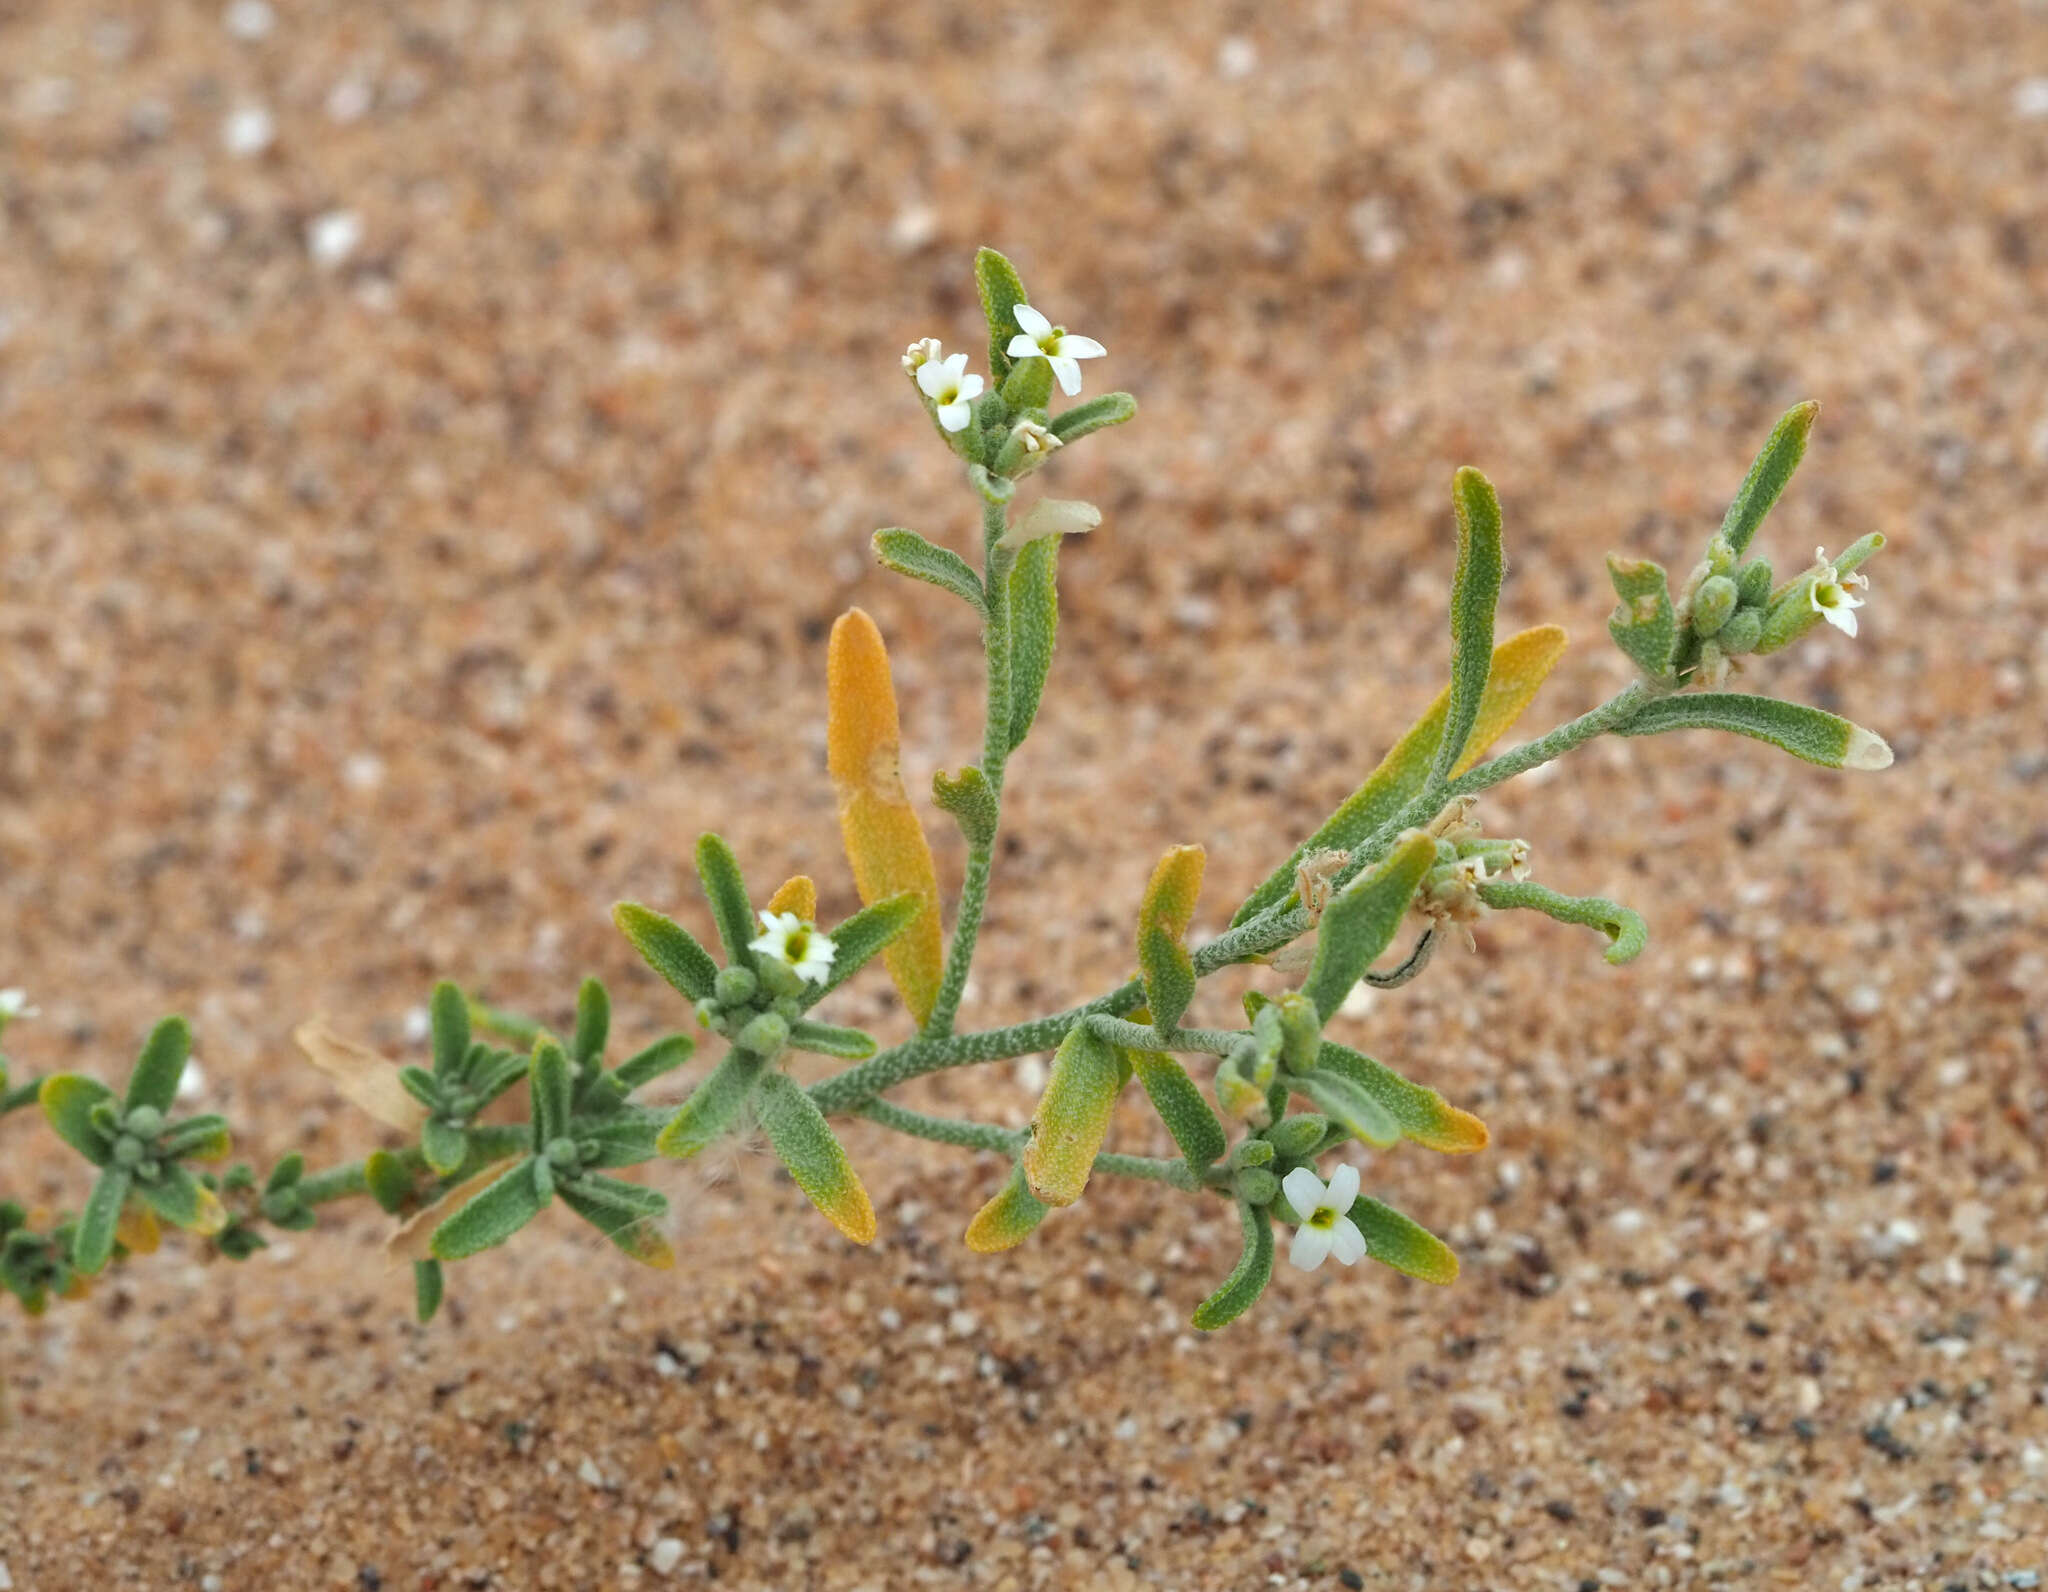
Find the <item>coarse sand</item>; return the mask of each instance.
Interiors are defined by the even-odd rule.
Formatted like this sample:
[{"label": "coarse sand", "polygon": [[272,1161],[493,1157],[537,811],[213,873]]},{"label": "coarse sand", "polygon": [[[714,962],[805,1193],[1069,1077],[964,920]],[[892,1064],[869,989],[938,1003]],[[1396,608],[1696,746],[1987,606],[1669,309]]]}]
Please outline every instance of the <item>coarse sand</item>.
[{"label": "coarse sand", "polygon": [[[1508,515],[1505,628],[1556,619],[1577,639],[1525,725],[1558,723],[1621,685],[1601,556],[1615,547],[1686,569],[1777,413],[1819,398],[1814,447],[1760,542],[1783,570],[1883,529],[1858,639],[1824,629],[1740,683],[1842,712],[1890,738],[1888,773],[1829,774],[1736,738],[1607,739],[1484,803],[1489,831],[1527,836],[1546,882],[1638,905],[1652,946],[1618,971],[1587,933],[1515,915],[1337,1029],[1490,1123],[1485,1154],[1360,1153],[1367,1184],[1452,1240],[1465,1274],[1437,1290],[1376,1267],[1281,1273],[1254,1314],[1215,1338],[1186,1323],[1236,1255],[1223,1203],[1104,1178],[1011,1256],[972,1256],[959,1233],[1003,1173],[994,1160],[846,1126],[883,1220],[871,1251],[845,1245],[758,1153],[649,1172],[678,1202],[678,1272],[643,1273],[564,1220],[454,1270],[444,1319],[420,1330],[376,1213],[355,1204],[240,1267],[201,1268],[182,1239],[38,1321],[0,1311],[0,1589],[1138,1588],[2028,1588],[2048,1570],[2048,1337],[2042,1136],[2048,1127],[2048,9],[2040,3],[1767,3],[841,4],[0,0],[0,976],[44,1007],[7,1040],[18,1071],[120,1071],[159,1012],[192,1017],[207,1088],[252,1158],[347,1159],[383,1142],[294,1055],[288,1031],[309,1012],[413,1056],[426,990],[444,976],[560,1023],[585,971],[609,979],[628,1044],[689,1022],[607,922],[623,896],[708,928],[687,855],[716,826],[760,882],[813,873],[828,922],[854,904],[822,760],[824,633],[848,604],[869,609],[894,648],[913,789],[980,745],[978,636],[964,607],[872,565],[868,533],[899,522],[964,549],[973,509],[896,366],[914,336],[980,350],[971,251],[1002,246],[1053,317],[1109,346],[1088,383],[1136,392],[1142,415],[1056,460],[1046,484],[1105,513],[1064,555],[1060,649],[1040,725],[1018,759],[969,1027],[1052,1011],[1126,976],[1134,905],[1165,846],[1209,848],[1202,934],[1349,789],[1442,682],[1453,468],[1486,469]],[[1021,1124],[1040,1062],[1027,1057],[914,1085],[909,1102]],[[0,1123],[5,1191],[55,1209],[83,1198],[82,1167],[26,1119]],[[899,1039],[906,1020],[878,972],[833,999],[836,1017]],[[1203,988],[1206,1021],[1275,976],[1243,971]],[[1114,1143],[1158,1154],[1164,1130],[1132,1103]],[[962,854],[933,815],[949,888]]]}]

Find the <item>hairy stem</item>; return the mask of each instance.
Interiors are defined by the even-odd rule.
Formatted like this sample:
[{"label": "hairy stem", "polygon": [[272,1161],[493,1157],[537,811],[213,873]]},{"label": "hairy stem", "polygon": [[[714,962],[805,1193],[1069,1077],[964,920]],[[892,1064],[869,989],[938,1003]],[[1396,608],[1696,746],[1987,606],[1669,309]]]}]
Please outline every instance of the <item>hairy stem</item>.
[{"label": "hairy stem", "polygon": [[39,1077],[0,1092],[0,1116],[36,1103],[43,1079]]},{"label": "hairy stem", "polygon": [[[857,1114],[895,1131],[943,1144],[1007,1155],[1015,1155],[1030,1137],[1029,1129],[1008,1129],[992,1124],[932,1116],[878,1100],[868,1100],[855,1108]],[[1157,1158],[1103,1152],[1095,1158],[1094,1169],[1108,1174],[1164,1183],[1193,1193],[1211,1185],[1196,1177],[1181,1158]]]},{"label": "hairy stem", "polygon": [[[483,1124],[470,1129],[470,1154],[467,1164],[448,1180],[453,1183],[490,1163],[522,1154],[530,1147],[530,1130],[524,1125]],[[301,1200],[309,1206],[368,1193],[365,1160],[357,1160],[303,1176],[298,1186]],[[402,1167],[415,1177],[426,1168],[423,1152],[416,1145],[393,1152]]]},{"label": "hairy stem", "polygon": [[1131,1049],[1226,1056],[1246,1032],[1209,1029],[1177,1029],[1162,1037],[1154,1027],[1106,1015],[1096,1015],[1088,1018],[1088,1025],[1096,1034],[1113,1045]]},{"label": "hairy stem", "polygon": [[[1007,525],[1004,506],[988,502],[983,509],[984,568],[984,636],[987,690],[986,717],[981,770],[995,799],[998,823],[1005,768],[1010,749],[1011,717],[1011,643],[1008,580],[1015,554],[997,545]],[[983,843],[970,849],[952,938],[936,1003],[921,1032],[925,1038],[942,1040],[950,1036],[978,940],[992,865],[994,832]]]}]

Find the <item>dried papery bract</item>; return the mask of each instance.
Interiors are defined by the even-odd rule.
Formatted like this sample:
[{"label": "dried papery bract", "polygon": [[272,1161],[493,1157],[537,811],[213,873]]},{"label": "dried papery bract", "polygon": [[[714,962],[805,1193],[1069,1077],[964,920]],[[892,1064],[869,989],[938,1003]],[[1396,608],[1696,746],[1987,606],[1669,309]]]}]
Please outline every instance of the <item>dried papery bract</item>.
[{"label": "dried papery bract", "polygon": [[[499,1009],[447,982],[433,989],[417,1055],[396,1060],[343,1034],[372,1020],[308,1021],[294,1036],[308,1059],[390,1139],[357,1162],[309,1170],[301,1153],[216,1171],[230,1144],[219,1116],[173,1116],[191,1040],[176,1018],[151,1032],[123,1093],[83,1073],[16,1081],[0,1056],[0,1115],[31,1106],[93,1173],[77,1213],[47,1220],[0,1199],[0,1282],[31,1312],[82,1292],[93,1273],[156,1247],[168,1222],[236,1260],[265,1246],[264,1230],[308,1231],[330,1201],[367,1194],[395,1223],[388,1251],[409,1266],[421,1320],[442,1308],[450,1267],[525,1237],[555,1206],[640,1263],[673,1265],[664,1194],[617,1171],[763,1139],[809,1204],[852,1244],[878,1237],[875,1203],[832,1119],[852,1120],[988,1156],[988,1174],[960,1204],[966,1247],[993,1256],[1027,1243],[1072,1244],[1102,1177],[1138,1179],[1235,1214],[1237,1260],[1191,1315],[1198,1329],[1222,1329],[1258,1304],[1282,1254],[1303,1269],[1370,1259],[1431,1284],[1455,1280],[1458,1261],[1440,1239],[1361,1185],[1390,1179],[1403,1143],[1455,1155],[1487,1147],[1480,1119],[1349,1042],[1363,990],[1392,992],[1425,975],[1472,981],[1474,965],[1456,949],[1488,915],[1518,909],[1594,930],[1617,965],[1644,952],[1648,928],[1631,907],[1536,877],[1544,858],[1526,836],[1489,833],[1483,793],[1601,736],[1726,731],[1833,770],[1881,770],[1893,756],[1883,738],[1835,714],[1727,684],[1792,645],[1850,645],[1871,607],[1862,567],[1885,543],[1877,531],[1780,579],[1756,542],[1808,444],[1817,408],[1802,403],[1779,420],[1684,580],[1637,556],[1609,558],[1617,600],[1608,627],[1634,678],[1592,710],[1498,753],[1567,647],[1555,624],[1494,639],[1507,551],[1503,507],[1491,481],[1470,467],[1451,477],[1445,555],[1452,569],[1445,689],[1312,835],[1269,837],[1268,875],[1209,939],[1194,923],[1205,876],[1251,877],[1204,836],[1158,857],[1123,945],[1135,975],[1032,1020],[956,1033],[977,997],[969,979],[997,874],[1012,757],[1042,721],[1058,631],[1062,541],[1075,533],[1168,537],[1139,492],[1125,527],[1084,501],[1041,495],[1038,481],[1138,411],[1127,392],[1074,397],[1107,355],[1035,302],[1011,261],[985,248],[973,265],[989,365],[920,335],[901,357],[913,401],[953,460],[979,532],[963,550],[904,526],[879,529],[869,543],[879,567],[968,612],[981,631],[985,706],[980,749],[931,772],[930,794],[962,867],[946,933],[938,860],[905,778],[895,685],[880,630],[859,607],[834,624],[824,656],[827,760],[850,877],[795,875],[760,902],[726,840],[707,832],[691,848],[701,901],[616,905],[613,920],[648,972],[625,1009],[629,1026],[664,988],[681,999],[691,1024],[608,1064],[615,1010],[605,985],[587,978],[548,1020]],[[1049,1076],[1028,1128],[929,1114],[885,1097],[923,1074],[1048,1052]],[[917,1031],[886,1047],[825,1003],[880,956]],[[1204,980],[1232,965],[1259,969],[1238,1021],[1205,1007]],[[1112,812],[1086,838],[1105,877],[1140,844]],[[1006,922],[1028,959],[1063,932],[1016,901]],[[24,992],[0,989],[0,1030],[38,1015]],[[649,1100],[650,1086],[692,1064],[699,1034],[714,1049],[677,1090]],[[852,897],[862,906],[828,925],[820,909]],[[1751,756],[1726,740],[1690,756]]]}]

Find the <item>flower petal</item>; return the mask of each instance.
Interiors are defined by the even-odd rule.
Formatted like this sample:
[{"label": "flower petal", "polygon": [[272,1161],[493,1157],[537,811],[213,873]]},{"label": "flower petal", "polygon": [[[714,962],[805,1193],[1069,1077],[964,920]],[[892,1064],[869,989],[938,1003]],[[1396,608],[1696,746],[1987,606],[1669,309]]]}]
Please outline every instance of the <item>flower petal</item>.
[{"label": "flower petal", "polygon": [[982,376],[975,374],[967,374],[960,378],[957,397],[963,401],[970,401],[976,398],[982,393],[984,384]]},{"label": "flower petal", "polygon": [[1012,338],[1006,352],[1013,359],[1018,359],[1042,356],[1043,352],[1034,338],[1024,333],[1019,333]]},{"label": "flower petal", "polygon": [[1063,392],[1070,397],[1078,395],[1081,389],[1082,377],[1077,360],[1062,355],[1049,358],[1049,362]]},{"label": "flower petal", "polygon": [[1080,359],[1105,356],[1107,352],[1106,348],[1094,339],[1069,333],[1061,338],[1060,353],[1065,357]]},{"label": "flower petal", "polygon": [[950,361],[932,360],[919,366],[915,374],[916,381],[921,391],[928,397],[934,397],[951,385],[953,379],[947,368]]},{"label": "flower petal", "polygon": [[964,402],[957,402],[940,407],[937,411],[937,418],[942,427],[949,432],[959,432],[968,425],[970,417],[970,406]]},{"label": "flower petal", "polygon": [[[1013,307],[1013,316],[1019,327],[1035,341],[1051,332],[1052,324],[1043,314],[1027,303],[1019,303]],[[1011,353],[1016,354],[1013,346]]]},{"label": "flower petal", "polygon": [[1298,1167],[1288,1173],[1282,1182],[1282,1189],[1289,1203],[1301,1218],[1305,1219],[1319,1207],[1325,1198],[1325,1186],[1313,1170],[1307,1167]]},{"label": "flower petal", "polygon": [[1360,1173],[1355,1165],[1347,1162],[1336,1166],[1328,1182],[1328,1204],[1341,1213],[1347,1213],[1358,1196],[1360,1184]]},{"label": "flower petal", "polygon": [[1289,1251],[1289,1262],[1298,1269],[1312,1271],[1318,1268],[1331,1251],[1333,1242],[1333,1229],[1316,1227],[1304,1224],[1296,1229]]},{"label": "flower petal", "polygon": [[1366,1242],[1360,1230],[1349,1217],[1340,1217],[1331,1230],[1331,1252],[1341,1265],[1351,1266],[1364,1257],[1367,1251]]},{"label": "flower petal", "polygon": [[1823,616],[1826,621],[1852,638],[1858,634],[1858,620],[1849,606],[1830,606],[1823,609]]}]

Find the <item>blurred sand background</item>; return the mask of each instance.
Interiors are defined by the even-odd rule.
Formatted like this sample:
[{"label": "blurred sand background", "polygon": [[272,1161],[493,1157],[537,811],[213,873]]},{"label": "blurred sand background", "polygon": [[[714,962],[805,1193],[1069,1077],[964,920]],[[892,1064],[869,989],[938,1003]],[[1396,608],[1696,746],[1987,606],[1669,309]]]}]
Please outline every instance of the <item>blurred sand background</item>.
[{"label": "blurred sand background", "polygon": [[[848,603],[874,612],[896,650],[912,788],[979,747],[977,637],[958,606],[870,566],[867,533],[900,522],[965,549],[973,510],[903,387],[896,356],[917,335],[979,349],[971,250],[1000,245],[1054,317],[1108,344],[1089,390],[1132,389],[1144,413],[1058,461],[1051,489],[1103,505],[1103,529],[1066,552],[1060,656],[1015,792],[970,1025],[1031,1016],[1121,980],[1131,911],[1160,848],[1200,840],[1211,852],[1206,929],[1346,792],[1441,683],[1452,468],[1475,462],[1501,489],[1512,561],[1502,625],[1562,620],[1578,639],[1527,723],[1547,727],[1619,686],[1601,554],[1622,547],[1686,569],[1778,411],[1820,398],[1814,448],[1761,542],[1785,570],[1876,527],[1890,536],[1858,641],[1824,630],[1743,683],[1845,712],[1891,738],[1891,772],[1831,775],[1733,738],[1601,743],[1484,809],[1558,888],[1619,894],[1649,915],[1652,949],[1615,971],[1584,933],[1502,919],[1344,1034],[1487,1118],[1484,1156],[1365,1155],[1366,1183],[1457,1243],[1466,1275],[1436,1291],[1376,1268],[1281,1275],[1254,1316],[1213,1340],[1185,1324],[1236,1252],[1227,1210],[1105,1182],[1008,1259],[970,1256],[957,1234],[1000,1173],[989,1161],[848,1127],[884,1221],[872,1252],[846,1247],[756,1155],[653,1174],[679,1201],[682,1273],[645,1275],[558,1219],[454,1274],[443,1321],[421,1332],[366,1209],[230,1271],[177,1244],[39,1323],[0,1311],[13,1423],[0,1434],[0,1584],[20,1589],[859,1587],[2027,1587],[2048,1570],[2044,987],[2048,987],[2048,6],[2001,4],[1130,4],[160,5],[0,2],[0,975],[45,1008],[8,1037],[17,1070],[121,1070],[160,1011],[193,1017],[208,1089],[251,1155],[357,1156],[379,1141],[290,1050],[289,1026],[316,1008],[397,1052],[438,976],[560,1022],[584,971],[611,980],[625,1044],[686,1021],[606,921],[628,895],[705,926],[687,848],[716,825],[762,885],[809,870],[832,917],[853,904],[822,763],[823,634]],[[0,1140],[8,1192],[75,1204],[82,1168],[17,1119]],[[1029,1063],[940,1079],[908,1098],[1019,1123],[1032,1104]],[[842,1020],[904,1032],[879,972],[837,1000]],[[1118,1142],[1165,1147],[1135,1106]]]}]

